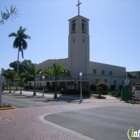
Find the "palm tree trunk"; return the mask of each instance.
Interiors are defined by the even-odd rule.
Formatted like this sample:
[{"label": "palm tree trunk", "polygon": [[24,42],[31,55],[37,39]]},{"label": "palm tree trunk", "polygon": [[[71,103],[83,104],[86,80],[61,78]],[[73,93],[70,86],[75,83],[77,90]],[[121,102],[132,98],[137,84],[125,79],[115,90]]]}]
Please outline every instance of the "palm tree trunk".
[{"label": "palm tree trunk", "polygon": [[57,78],[55,76],[55,90],[54,95],[54,99],[57,98]]},{"label": "palm tree trunk", "polygon": [[10,85],[9,93],[11,93],[11,82]]},{"label": "palm tree trunk", "polygon": [[36,80],[34,78],[34,89],[33,96],[36,96]]},{"label": "palm tree trunk", "polygon": [[[18,51],[17,62],[17,73],[19,76],[19,49],[18,47]],[[18,81],[16,85],[16,90],[18,90]]]},{"label": "palm tree trunk", "polygon": [[17,62],[17,73],[19,76],[19,49],[18,47],[18,51]]},{"label": "palm tree trunk", "polygon": [[22,85],[20,89],[20,94],[22,94]]}]

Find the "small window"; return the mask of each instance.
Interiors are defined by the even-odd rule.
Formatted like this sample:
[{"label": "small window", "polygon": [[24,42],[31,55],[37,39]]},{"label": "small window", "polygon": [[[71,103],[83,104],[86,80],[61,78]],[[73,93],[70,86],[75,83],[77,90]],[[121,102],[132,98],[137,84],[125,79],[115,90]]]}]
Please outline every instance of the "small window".
[{"label": "small window", "polygon": [[112,71],[109,71],[109,75],[112,75]]},{"label": "small window", "polygon": [[117,82],[116,84],[116,80],[114,80],[114,84],[116,87]]},{"label": "small window", "polygon": [[105,75],[105,70],[102,70],[102,75]]},{"label": "small window", "polygon": [[96,74],[97,73],[96,69],[93,69],[93,73]]},{"label": "small window", "polygon": [[75,43],[75,39],[73,39],[73,43]]},{"label": "small window", "polygon": [[83,43],[85,43],[85,40],[83,38]]},{"label": "small window", "polygon": [[95,81],[96,85],[99,81],[99,79],[96,79]]},{"label": "small window", "polygon": [[107,79],[106,79],[103,81],[107,83]]}]

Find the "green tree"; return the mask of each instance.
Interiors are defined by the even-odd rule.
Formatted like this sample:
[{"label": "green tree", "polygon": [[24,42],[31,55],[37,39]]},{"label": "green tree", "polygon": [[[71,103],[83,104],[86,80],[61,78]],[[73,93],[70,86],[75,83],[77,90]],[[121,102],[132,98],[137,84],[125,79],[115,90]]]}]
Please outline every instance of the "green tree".
[{"label": "green tree", "polygon": [[10,69],[6,69],[8,70],[4,70],[3,75],[7,81],[8,85],[10,86],[9,93],[11,93],[11,89],[12,81],[14,81],[14,78],[18,76],[17,75],[15,71]]},{"label": "green tree", "polygon": [[28,69],[28,76],[32,77],[34,81],[34,87],[33,96],[36,96],[36,79],[40,74],[41,69],[40,71],[40,69],[36,70],[35,64],[31,64]]},{"label": "green tree", "polygon": [[29,36],[25,34],[26,28],[22,28],[20,25],[19,31],[18,29],[17,33],[13,33],[9,34],[9,37],[15,37],[15,39],[13,43],[13,47],[18,49],[18,53],[17,60],[18,64],[17,62],[17,74],[19,74],[19,52],[21,52],[22,56],[23,59],[24,57],[24,55],[23,50],[27,49],[28,44],[27,43],[25,39],[30,39],[30,36]]},{"label": "green tree", "polygon": [[55,83],[55,87],[54,98],[57,98],[57,80],[61,77],[70,77],[71,76],[69,71],[65,69],[64,70],[64,65],[63,64],[53,63],[53,68],[52,66],[51,73],[53,77],[54,75]]},{"label": "green tree", "polygon": [[4,24],[4,21],[7,21],[10,17],[13,21],[13,17],[14,18],[18,17],[18,11],[16,7],[11,6],[10,10],[8,10],[5,6],[6,12],[2,12],[1,10],[1,15],[2,19],[0,20],[0,24]]},{"label": "green tree", "polygon": [[[34,80],[32,79],[34,78],[30,77],[31,76],[27,74],[28,72],[28,70],[31,64],[33,64],[31,60],[25,60],[21,62],[19,62],[19,76],[22,72],[22,75],[24,73],[25,74],[26,72],[26,77],[25,82],[30,81]],[[17,67],[17,61],[13,61],[15,62],[12,62],[9,64],[10,68],[11,68],[16,71]]]}]

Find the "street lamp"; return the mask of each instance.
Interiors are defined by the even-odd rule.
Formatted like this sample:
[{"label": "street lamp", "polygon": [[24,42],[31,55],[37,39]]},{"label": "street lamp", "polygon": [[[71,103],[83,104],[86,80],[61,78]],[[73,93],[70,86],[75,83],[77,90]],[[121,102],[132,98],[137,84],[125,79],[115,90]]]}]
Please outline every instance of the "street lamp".
[{"label": "street lamp", "polygon": [[79,73],[80,79],[80,103],[82,103],[82,72]]},{"label": "street lamp", "polygon": [[42,76],[43,82],[43,93],[42,97],[44,97],[44,82],[45,76]]},{"label": "street lamp", "polygon": [[3,70],[5,69],[1,68],[1,72],[0,81],[0,106],[2,106],[2,94],[3,82]]}]

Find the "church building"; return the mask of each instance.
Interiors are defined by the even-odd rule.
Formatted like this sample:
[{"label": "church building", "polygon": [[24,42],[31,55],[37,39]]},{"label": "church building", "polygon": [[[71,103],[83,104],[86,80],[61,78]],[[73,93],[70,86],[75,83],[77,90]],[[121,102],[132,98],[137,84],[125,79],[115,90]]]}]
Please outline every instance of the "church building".
[{"label": "church building", "polygon": [[[60,78],[58,81],[58,87],[67,88],[71,88],[71,89],[75,88],[77,91],[80,87],[80,78],[79,74],[81,71],[82,75],[82,86],[83,90],[90,91],[90,87],[91,85],[95,85],[100,81],[108,83],[110,89],[111,85],[115,85],[116,89],[119,89],[122,84],[123,86],[126,73],[126,68],[124,67],[111,65],[90,61],[90,46],[89,25],[89,19],[80,15],[79,8],[81,7],[79,7],[81,3],[79,1],[77,5],[78,7],[78,15],[68,20],[69,21],[69,25],[68,46],[68,58],[60,59],[50,59],[36,65],[36,69],[43,68],[51,68],[54,62],[60,64],[64,64],[65,69],[69,70],[71,74],[71,77]],[[54,84],[54,80],[52,79],[45,79],[45,86],[53,86]],[[42,85],[42,80],[37,80],[37,85],[38,87]],[[75,85],[74,87],[72,86],[67,86],[70,85]],[[30,83],[33,84],[33,83],[34,82]]]}]

